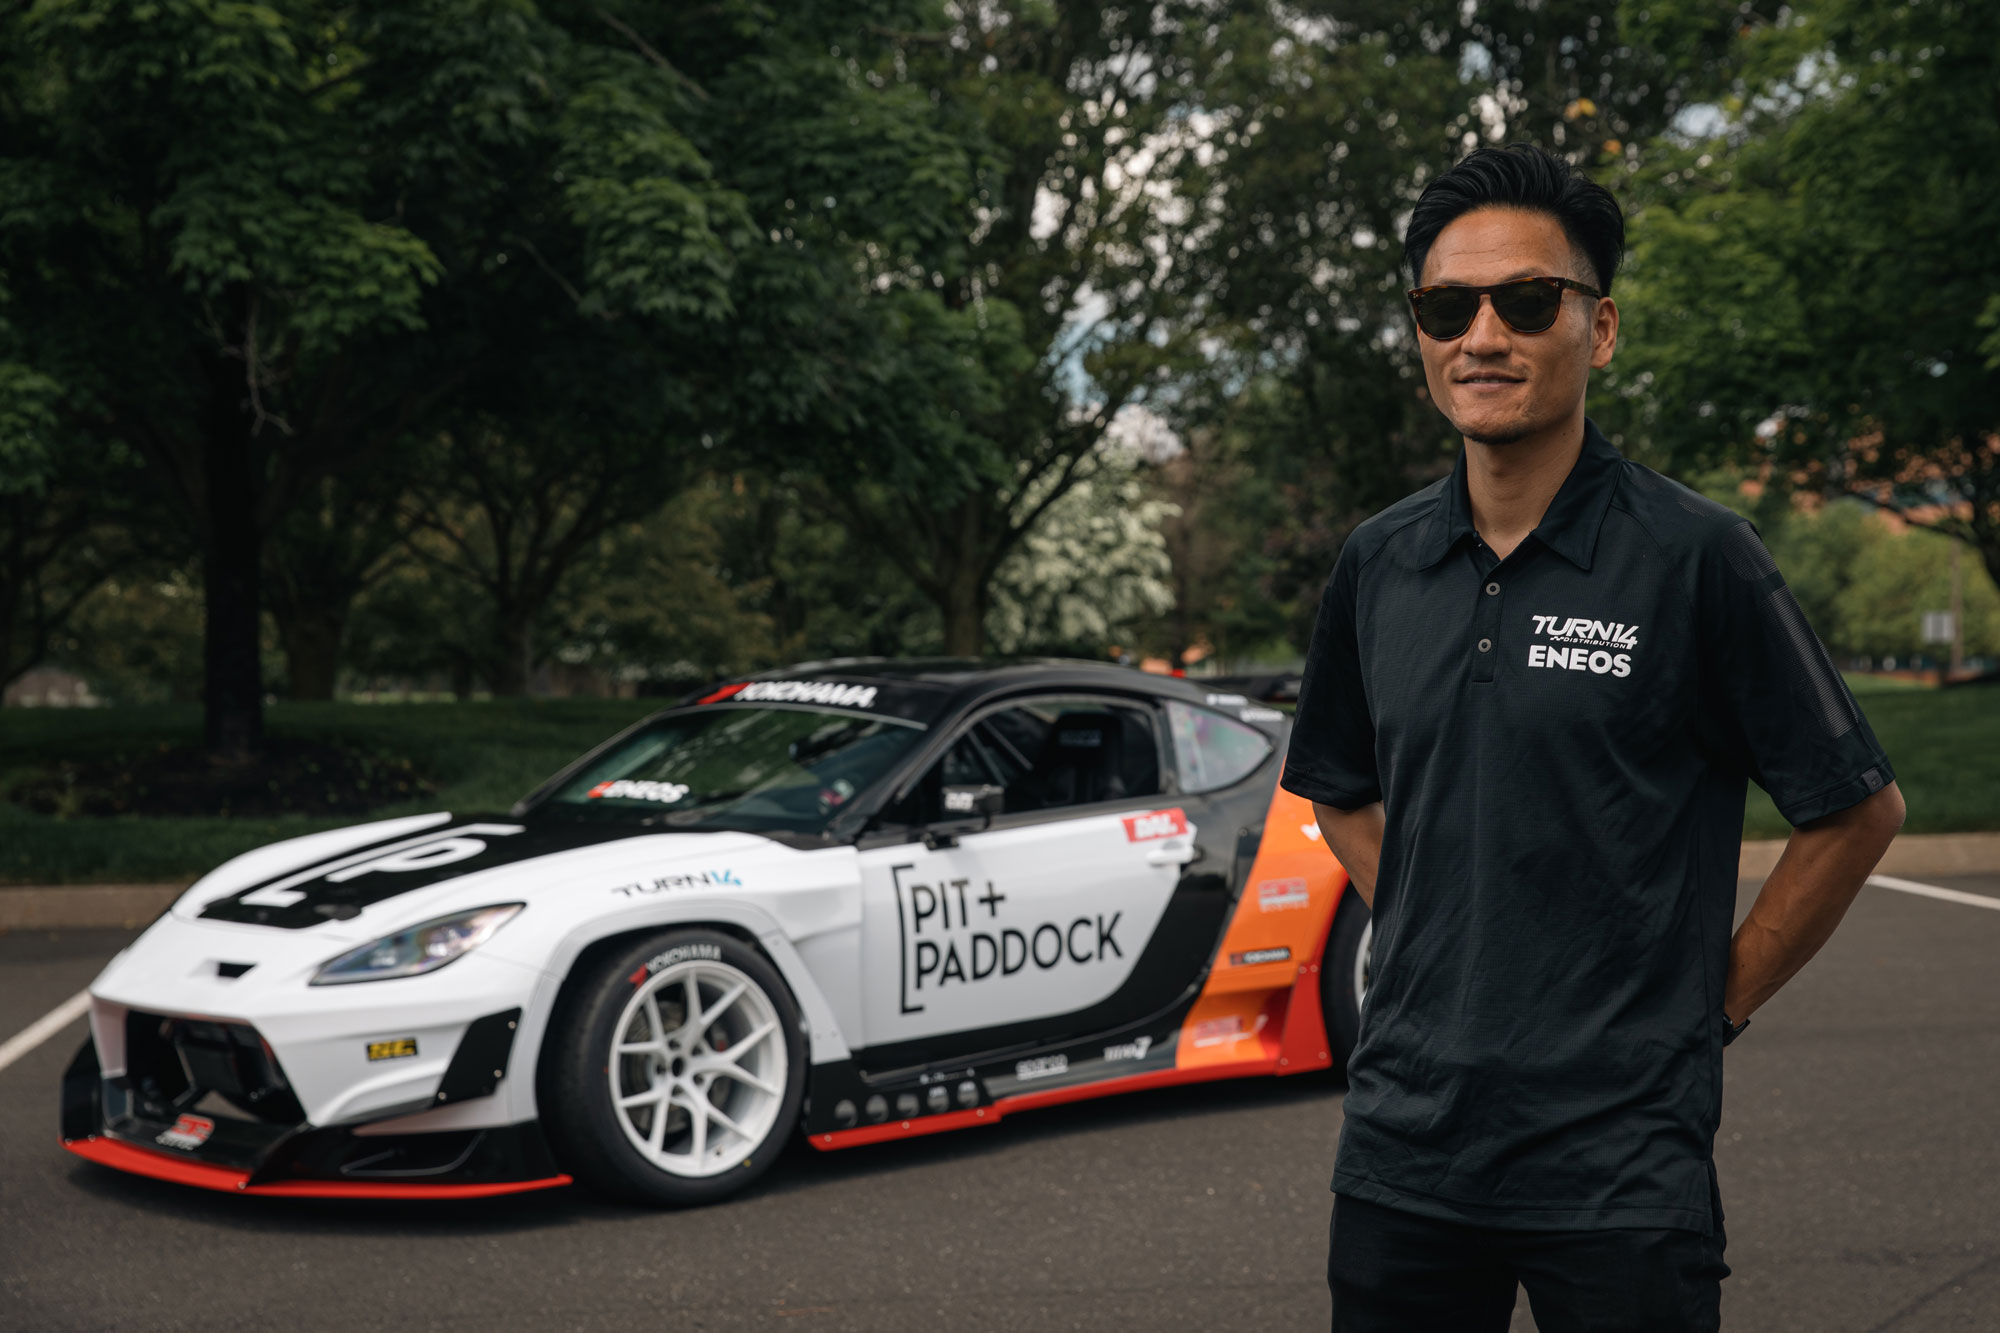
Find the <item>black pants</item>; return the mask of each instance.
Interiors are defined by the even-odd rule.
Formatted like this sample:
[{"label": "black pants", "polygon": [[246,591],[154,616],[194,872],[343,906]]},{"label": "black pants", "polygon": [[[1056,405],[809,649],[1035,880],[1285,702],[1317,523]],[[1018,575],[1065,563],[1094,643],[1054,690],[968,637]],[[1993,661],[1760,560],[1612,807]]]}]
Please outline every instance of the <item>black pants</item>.
[{"label": "black pants", "polygon": [[1686,1230],[1633,1228],[1562,1231],[1499,1230],[1429,1218],[1347,1197],[1336,1197],[1328,1265],[1335,1333],[1506,1333],[1519,1284],[1526,1289],[1539,1333],[1708,1333],[1719,1328],[1719,1283],[1730,1271],[1722,1260],[1724,1238]]}]

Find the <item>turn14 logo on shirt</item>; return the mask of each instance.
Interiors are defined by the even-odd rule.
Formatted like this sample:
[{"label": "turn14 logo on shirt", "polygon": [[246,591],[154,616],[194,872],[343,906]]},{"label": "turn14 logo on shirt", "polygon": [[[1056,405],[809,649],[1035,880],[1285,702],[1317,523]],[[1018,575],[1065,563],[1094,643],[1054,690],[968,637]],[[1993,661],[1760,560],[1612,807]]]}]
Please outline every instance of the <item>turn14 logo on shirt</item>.
[{"label": "turn14 logo on shirt", "polygon": [[1533,615],[1533,634],[1546,635],[1551,642],[1530,644],[1527,664],[1532,667],[1585,672],[1622,678],[1632,674],[1632,651],[1638,647],[1638,626],[1570,616]]}]

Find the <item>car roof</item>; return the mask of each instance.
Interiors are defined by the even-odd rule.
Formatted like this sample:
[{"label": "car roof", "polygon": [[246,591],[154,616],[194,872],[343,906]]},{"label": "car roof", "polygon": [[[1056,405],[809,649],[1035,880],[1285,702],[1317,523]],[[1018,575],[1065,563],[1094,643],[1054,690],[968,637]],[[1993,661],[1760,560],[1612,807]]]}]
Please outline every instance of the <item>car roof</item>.
[{"label": "car roof", "polygon": [[863,683],[874,682],[898,686],[928,686],[953,694],[982,694],[1018,688],[1096,687],[1145,692],[1205,703],[1208,692],[1200,680],[1161,675],[1102,661],[1056,657],[978,658],[929,657],[925,658],[848,657],[800,663],[746,677],[750,680],[792,680],[830,678]]}]

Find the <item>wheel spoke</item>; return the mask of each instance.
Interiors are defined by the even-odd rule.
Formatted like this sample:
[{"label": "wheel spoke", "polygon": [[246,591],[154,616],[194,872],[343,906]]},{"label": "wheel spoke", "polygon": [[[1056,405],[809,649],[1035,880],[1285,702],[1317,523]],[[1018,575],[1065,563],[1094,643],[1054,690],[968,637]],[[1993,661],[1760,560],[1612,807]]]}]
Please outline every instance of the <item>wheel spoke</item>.
[{"label": "wheel spoke", "polygon": [[717,1077],[726,1077],[774,1097],[782,1095],[782,1089],[752,1074],[738,1066],[727,1062],[713,1066],[712,1072]]},{"label": "wheel spoke", "polygon": [[663,1043],[666,1035],[657,1000],[657,992],[648,993],[645,1002],[645,1010],[650,1025],[651,1043],[656,1044]]},{"label": "wheel spoke", "polygon": [[699,1163],[704,1159],[707,1147],[708,1108],[705,1099],[690,1099],[687,1105],[690,1113],[692,1140],[690,1155],[694,1162]]},{"label": "wheel spoke", "polygon": [[741,981],[725,993],[723,997],[707,1010],[701,1014],[695,1028],[698,1033],[703,1033],[746,992],[749,984],[747,981]]},{"label": "wheel spoke", "polygon": [[685,994],[682,1030],[692,1037],[699,1037],[700,1029],[694,1025],[701,1011],[698,980],[694,971],[690,970],[684,977],[684,990]]},{"label": "wheel spoke", "polygon": [[671,1098],[664,1098],[654,1106],[648,1137],[648,1145],[651,1152],[656,1155],[661,1152],[664,1140],[665,1128],[671,1105]]},{"label": "wheel spoke", "polygon": [[631,1108],[666,1101],[667,1089],[663,1086],[657,1085],[644,1091],[620,1099],[618,1105],[622,1108]]},{"label": "wheel spoke", "polygon": [[738,1065],[745,1054],[777,1030],[778,1025],[775,1020],[770,1020],[761,1025],[726,1051],[716,1053],[714,1058],[730,1065]]},{"label": "wheel spoke", "polygon": [[748,1143],[751,1137],[740,1125],[710,1102],[705,1100],[703,1105],[708,1117]]}]

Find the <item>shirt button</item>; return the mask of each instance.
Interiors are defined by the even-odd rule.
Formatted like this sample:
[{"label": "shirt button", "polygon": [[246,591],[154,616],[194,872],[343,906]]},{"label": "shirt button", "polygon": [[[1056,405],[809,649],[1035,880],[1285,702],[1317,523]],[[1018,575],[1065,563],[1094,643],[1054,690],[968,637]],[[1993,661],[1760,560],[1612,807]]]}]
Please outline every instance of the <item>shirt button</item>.
[{"label": "shirt button", "polygon": [[1488,595],[1497,595],[1500,591],[1500,585],[1496,582],[1489,582],[1486,586],[1485,590]]},{"label": "shirt button", "polygon": [[1483,653],[1491,650],[1492,646],[1492,641],[1487,638],[1482,638],[1477,645],[1478,651]]}]

